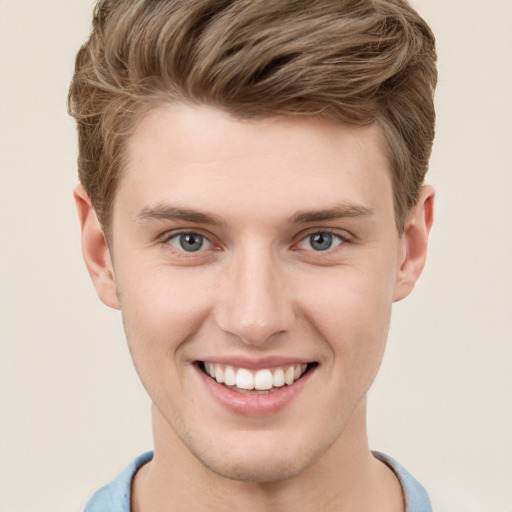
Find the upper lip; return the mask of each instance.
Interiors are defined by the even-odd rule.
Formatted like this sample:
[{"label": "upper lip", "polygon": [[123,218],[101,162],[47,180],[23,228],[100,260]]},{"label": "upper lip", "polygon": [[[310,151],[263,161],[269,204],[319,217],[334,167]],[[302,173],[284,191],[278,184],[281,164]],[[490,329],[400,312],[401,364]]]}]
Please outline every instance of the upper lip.
[{"label": "upper lip", "polygon": [[235,367],[238,368],[243,368],[251,370],[265,369],[269,368],[290,366],[302,364],[309,364],[317,361],[310,359],[293,356],[271,356],[260,358],[237,356],[214,356],[198,359],[198,361]]}]

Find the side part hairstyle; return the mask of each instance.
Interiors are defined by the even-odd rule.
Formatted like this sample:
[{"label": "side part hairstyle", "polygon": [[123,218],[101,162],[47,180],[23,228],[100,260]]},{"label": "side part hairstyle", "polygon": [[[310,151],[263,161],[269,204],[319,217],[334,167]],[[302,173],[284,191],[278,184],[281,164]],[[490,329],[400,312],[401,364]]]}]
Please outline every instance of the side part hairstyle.
[{"label": "side part hairstyle", "polygon": [[381,124],[387,142],[392,175],[397,229],[402,232],[409,210],[415,203],[427,169],[434,136],[435,115],[433,97],[437,79],[435,39],[426,22],[403,0],[100,0],[95,7],[92,33],[77,55],[75,70],[69,93],[69,112],[77,120],[79,140],[78,176],[89,195],[105,233],[109,234],[112,207],[117,185],[122,176],[126,146],[138,120],[153,108],[169,102],[208,105],[221,109],[237,119],[246,120],[278,116],[320,116],[355,125]]}]

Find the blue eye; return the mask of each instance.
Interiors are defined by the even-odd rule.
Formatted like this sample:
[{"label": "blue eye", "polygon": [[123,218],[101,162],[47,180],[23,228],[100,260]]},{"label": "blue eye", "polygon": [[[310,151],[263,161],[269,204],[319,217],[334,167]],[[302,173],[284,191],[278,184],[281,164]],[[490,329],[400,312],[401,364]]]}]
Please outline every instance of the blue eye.
[{"label": "blue eye", "polygon": [[169,244],[176,248],[181,249],[187,252],[196,252],[202,249],[206,249],[210,247],[211,243],[203,236],[197,233],[191,232],[187,233],[180,233],[169,238]]},{"label": "blue eye", "polygon": [[311,234],[301,241],[298,245],[301,249],[312,249],[319,252],[322,251],[326,251],[341,244],[344,241],[341,237],[333,233],[327,232],[317,232]]}]

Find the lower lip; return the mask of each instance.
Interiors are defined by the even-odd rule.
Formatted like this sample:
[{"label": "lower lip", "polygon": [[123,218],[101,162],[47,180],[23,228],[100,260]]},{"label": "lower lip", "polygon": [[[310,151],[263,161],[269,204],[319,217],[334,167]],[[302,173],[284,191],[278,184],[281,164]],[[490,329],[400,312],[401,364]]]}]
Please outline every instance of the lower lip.
[{"label": "lower lip", "polygon": [[196,366],[197,371],[206,388],[217,402],[227,409],[240,415],[251,416],[265,416],[275,414],[287,407],[304,388],[306,383],[314,372],[315,368],[310,369],[299,379],[292,384],[281,387],[267,394],[255,394],[238,392],[218,383],[213,379],[205,374],[200,368]]}]

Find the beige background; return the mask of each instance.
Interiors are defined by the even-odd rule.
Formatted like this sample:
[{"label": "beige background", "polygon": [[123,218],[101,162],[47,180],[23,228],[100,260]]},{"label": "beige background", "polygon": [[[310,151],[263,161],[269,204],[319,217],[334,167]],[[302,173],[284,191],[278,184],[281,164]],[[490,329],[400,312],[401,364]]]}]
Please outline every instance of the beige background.
[{"label": "beige background", "polygon": [[[82,263],[71,192],[75,182],[76,144],[74,126],[66,114],[65,101],[75,53],[89,31],[91,0],[0,0],[0,512],[23,511],[58,512],[81,511],[90,494],[120,471],[136,455],[150,448],[149,403],[133,370],[125,344],[118,313],[103,306],[96,297]],[[449,506],[449,511],[511,512],[512,454],[512,97],[512,0],[416,0],[412,2],[428,20],[438,36],[440,79],[437,98],[438,131],[429,180],[437,189],[437,214],[427,268],[413,296],[396,306],[387,355],[370,397],[370,427],[372,447],[392,454]]]}]

